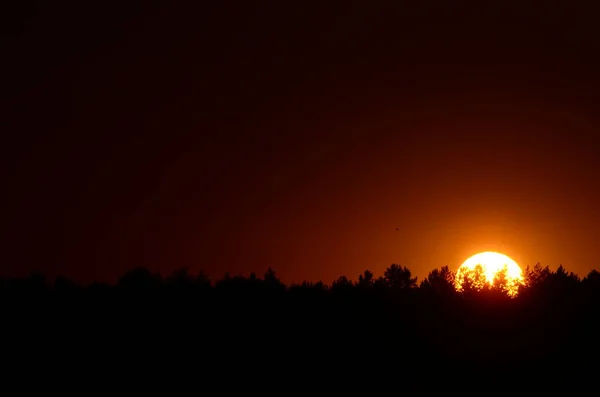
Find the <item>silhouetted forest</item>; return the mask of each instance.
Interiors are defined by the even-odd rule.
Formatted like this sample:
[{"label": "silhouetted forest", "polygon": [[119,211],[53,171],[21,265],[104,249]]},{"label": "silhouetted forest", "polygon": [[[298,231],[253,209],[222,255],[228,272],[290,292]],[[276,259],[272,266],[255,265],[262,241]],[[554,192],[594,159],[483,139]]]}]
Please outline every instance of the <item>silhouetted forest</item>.
[{"label": "silhouetted forest", "polygon": [[[303,384],[318,383],[317,374],[353,387],[366,386],[388,373],[392,387],[424,391],[444,388],[437,374],[460,374],[468,379],[490,380],[503,390],[517,388],[512,382],[536,384],[536,373],[545,374],[544,386],[551,390],[561,383],[578,383],[564,372],[576,368],[598,368],[598,339],[600,328],[600,273],[594,270],[582,278],[560,267],[555,271],[539,265],[524,269],[524,281],[516,297],[507,296],[504,277],[499,273],[492,286],[477,283],[477,271],[463,280],[461,293],[455,289],[455,273],[447,267],[435,269],[420,283],[408,268],[393,264],[379,278],[367,269],[355,279],[342,276],[329,285],[322,282],[284,285],[271,268],[261,277],[253,274],[247,277],[227,275],[213,282],[204,273],[192,274],[183,268],[165,277],[140,267],[123,274],[116,285],[101,284],[79,285],[61,276],[51,283],[40,273],[21,279],[4,279],[0,283],[5,353],[12,348],[27,362],[35,354],[47,353],[45,364],[55,369],[64,361],[75,367],[90,365],[104,369],[152,367],[159,372],[177,368],[206,377],[203,382],[216,382],[216,375],[238,379],[241,374],[276,389],[272,383],[290,377]],[[512,380],[508,383],[498,377],[511,373]],[[454,387],[470,389],[456,378]],[[425,380],[416,382],[418,374],[426,374]],[[558,377],[550,382],[549,377],[553,372]]]}]

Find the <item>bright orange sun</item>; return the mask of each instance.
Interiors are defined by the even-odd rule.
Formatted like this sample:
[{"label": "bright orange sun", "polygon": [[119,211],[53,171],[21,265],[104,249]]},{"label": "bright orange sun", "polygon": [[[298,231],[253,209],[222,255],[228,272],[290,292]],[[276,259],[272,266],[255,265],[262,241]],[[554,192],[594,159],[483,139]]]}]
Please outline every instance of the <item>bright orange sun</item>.
[{"label": "bright orange sun", "polygon": [[463,290],[463,284],[467,278],[476,290],[480,290],[486,283],[492,287],[496,278],[503,277],[502,287],[508,295],[514,297],[518,292],[519,285],[523,283],[523,277],[522,270],[516,262],[506,255],[495,252],[482,252],[468,258],[459,268],[456,274],[456,288],[459,292]]}]

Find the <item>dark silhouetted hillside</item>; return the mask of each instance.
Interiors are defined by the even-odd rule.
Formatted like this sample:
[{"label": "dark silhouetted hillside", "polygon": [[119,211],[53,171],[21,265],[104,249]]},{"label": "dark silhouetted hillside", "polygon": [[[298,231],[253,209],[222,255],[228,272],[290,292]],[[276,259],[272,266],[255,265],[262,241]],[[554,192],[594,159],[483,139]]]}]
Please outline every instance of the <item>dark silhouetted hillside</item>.
[{"label": "dark silhouetted hillside", "polygon": [[[354,281],[342,275],[331,284],[304,282],[297,285],[284,285],[271,268],[261,278],[254,273],[247,277],[226,275],[213,283],[202,273],[195,275],[182,268],[165,277],[142,268],[133,269],[122,276],[116,285],[95,284],[79,285],[65,278],[58,278],[51,283],[41,274],[32,274],[29,278],[5,280],[0,283],[5,357],[46,357],[47,372],[57,371],[64,361],[71,367],[87,368],[95,375],[118,369],[156,371],[160,374],[193,372],[200,388],[218,379],[229,379],[234,387],[247,377],[258,382],[281,382],[281,389],[271,386],[271,390],[287,390],[295,384],[318,386],[321,375],[328,383],[336,379],[344,388],[356,382],[356,387],[372,388],[370,382],[389,382],[404,390],[427,392],[444,388],[445,380],[433,380],[438,376],[454,378],[465,376],[486,383],[510,373],[526,384],[536,384],[536,373],[545,374],[545,382],[551,381],[550,373],[562,374],[554,382],[536,386],[553,390],[564,384],[575,368],[594,368],[600,358],[597,340],[600,329],[600,274],[595,270],[582,279],[560,267],[555,271],[537,265],[525,270],[525,281],[516,298],[509,297],[503,285],[505,279],[498,276],[493,285],[477,289],[473,280],[465,281],[461,292],[456,291],[454,273],[447,267],[433,270],[420,284],[405,266],[391,265],[380,278],[367,270]],[[377,376],[393,377],[384,381]]]}]

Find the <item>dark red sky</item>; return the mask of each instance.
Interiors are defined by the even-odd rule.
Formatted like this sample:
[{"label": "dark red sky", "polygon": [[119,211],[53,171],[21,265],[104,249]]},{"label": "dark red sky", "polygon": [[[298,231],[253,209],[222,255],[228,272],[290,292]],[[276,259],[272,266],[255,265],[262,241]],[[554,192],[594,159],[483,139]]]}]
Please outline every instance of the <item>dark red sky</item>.
[{"label": "dark red sky", "polygon": [[271,265],[286,282],[323,279],[328,282],[342,273],[354,278],[367,267],[378,275],[393,262],[406,265],[420,277],[444,263],[456,268],[469,255],[491,248],[508,254],[521,264],[561,264],[583,276],[598,264],[600,149],[600,86],[596,13],[581,4],[569,3],[570,10],[547,2],[492,5],[480,2],[352,2],[242,2],[136,3],[16,2],[3,14],[2,71],[1,274],[9,275],[38,270],[82,280],[112,280],[132,266],[143,265],[165,274],[184,265],[220,278],[224,273],[264,272]]}]

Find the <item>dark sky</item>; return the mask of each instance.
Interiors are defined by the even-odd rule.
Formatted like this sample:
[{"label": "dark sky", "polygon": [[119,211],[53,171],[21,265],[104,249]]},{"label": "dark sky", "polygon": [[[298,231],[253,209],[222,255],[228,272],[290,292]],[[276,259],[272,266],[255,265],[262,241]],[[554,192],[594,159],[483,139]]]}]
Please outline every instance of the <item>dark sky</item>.
[{"label": "dark sky", "polygon": [[455,268],[471,254],[490,249],[506,253],[521,264],[561,264],[583,276],[598,264],[600,153],[600,90],[597,12],[583,4],[540,2],[458,2],[294,1],[96,2],[33,2],[14,0],[2,11],[1,166],[1,273],[7,276],[37,270],[84,280],[113,280],[125,270],[141,264],[164,274],[184,266],[219,277],[226,273],[264,272],[271,265],[286,282],[323,279],[328,282],[342,274],[354,278],[367,267],[378,275],[393,262],[405,265],[420,277],[445,263]]}]

